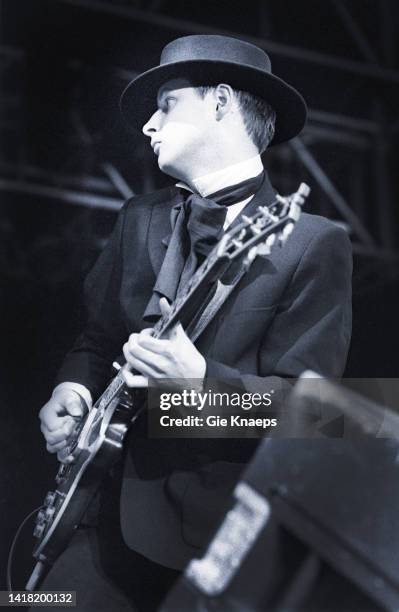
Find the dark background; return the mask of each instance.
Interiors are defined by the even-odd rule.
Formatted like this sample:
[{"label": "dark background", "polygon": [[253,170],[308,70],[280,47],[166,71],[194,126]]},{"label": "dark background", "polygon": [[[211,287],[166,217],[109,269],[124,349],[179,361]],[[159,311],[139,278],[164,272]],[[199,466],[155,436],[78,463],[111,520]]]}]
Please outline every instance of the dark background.
[{"label": "dark background", "polygon": [[[110,231],[118,209],[130,191],[141,193],[169,183],[159,172],[145,138],[128,130],[118,112],[118,96],[134,74],[157,63],[162,46],[176,37],[193,33],[225,33],[245,38],[264,47],[271,55],[274,71],[300,89],[310,107],[309,121],[300,139],[267,152],[263,158],[280,193],[291,193],[303,179],[313,187],[306,211],[324,215],[345,225],[353,242],[355,259],[354,278],[354,331],[346,375],[353,377],[397,377],[398,368],[398,252],[399,244],[395,153],[399,127],[398,4],[393,0],[265,0],[188,2],[181,0],[0,0],[1,20],[0,63],[1,93],[0,120],[0,197],[1,350],[0,435],[3,461],[0,476],[1,526],[0,588],[4,588],[5,564],[12,537],[23,518],[42,502],[43,494],[52,487],[57,461],[46,453],[36,414],[51,392],[53,378],[62,357],[83,323],[81,300],[82,281]],[[23,531],[14,562],[14,586],[20,588],[31,565],[30,554],[33,543],[30,522]]]}]

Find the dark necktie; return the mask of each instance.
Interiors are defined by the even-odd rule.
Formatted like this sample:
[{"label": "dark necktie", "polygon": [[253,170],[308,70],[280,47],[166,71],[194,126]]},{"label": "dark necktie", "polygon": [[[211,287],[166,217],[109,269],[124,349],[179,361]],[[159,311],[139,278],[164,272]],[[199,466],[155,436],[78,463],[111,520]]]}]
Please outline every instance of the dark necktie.
[{"label": "dark necktie", "polygon": [[228,207],[253,195],[258,191],[264,181],[264,173],[232,186],[227,187],[204,198],[197,194],[191,194],[184,200],[175,205],[171,212],[172,233],[162,241],[167,248],[164,260],[153,290],[153,294],[145,311],[143,318],[152,322],[160,316],[159,298],[164,296],[171,302],[176,296],[179,287],[184,285],[221,238]]}]

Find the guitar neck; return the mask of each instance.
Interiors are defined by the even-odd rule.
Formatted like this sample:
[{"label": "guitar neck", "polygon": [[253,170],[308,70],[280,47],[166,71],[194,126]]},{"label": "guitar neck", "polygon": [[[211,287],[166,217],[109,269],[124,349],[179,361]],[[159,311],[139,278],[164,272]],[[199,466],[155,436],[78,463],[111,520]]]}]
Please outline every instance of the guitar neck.
[{"label": "guitar neck", "polygon": [[189,325],[208,293],[213,284],[223,273],[230,264],[229,258],[224,256],[219,257],[217,253],[217,249],[214,249],[188,282],[179,292],[177,296],[171,305],[170,313],[159,320],[153,328],[153,336],[156,338],[161,338],[179,321],[185,328]]},{"label": "guitar neck", "polygon": [[[230,262],[229,257],[219,257],[217,253],[217,246],[198,269],[184,288],[179,294],[171,305],[171,311],[167,316],[163,316],[155,325],[153,334],[155,338],[160,338],[164,335],[179,321],[186,325],[189,323],[189,317],[191,313],[195,314],[198,309],[199,300],[204,299],[211,285],[223,272],[229,266]],[[125,382],[121,370],[111,381],[103,393],[94,405],[95,408],[102,409],[125,388]]]}]

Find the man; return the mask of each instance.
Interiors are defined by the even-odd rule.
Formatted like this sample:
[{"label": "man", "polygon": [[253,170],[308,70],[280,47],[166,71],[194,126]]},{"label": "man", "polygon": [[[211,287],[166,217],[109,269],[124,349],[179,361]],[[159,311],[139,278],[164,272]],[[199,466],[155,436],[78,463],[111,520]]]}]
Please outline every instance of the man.
[{"label": "man", "polygon": [[[152,337],[151,328],[206,253],[243,210],[252,215],[259,205],[270,205],[276,196],[259,157],[266,147],[296,136],[304,125],[306,109],[300,94],[272,73],[269,58],[261,49],[239,40],[220,36],[187,36],[165,46],[159,66],[145,72],[129,84],[121,99],[121,110],[129,122],[141,127],[150,140],[161,170],[178,180],[177,186],[128,200],[120,213],[111,238],[87,280],[86,293],[89,316],[87,327],[62,365],[52,398],[41,410],[42,431],[52,454],[64,449],[75,422],[105,388],[111,365],[122,348],[127,363],[139,374],[125,374],[130,387],[145,387],[148,378],[189,378],[205,384],[206,379],[233,379],[248,392],[265,387],[270,377],[296,377],[309,368],[329,377],[343,373],[350,336],[351,317],[350,302],[351,250],[346,233],[324,218],[303,214],[284,250],[273,252],[268,260],[258,258],[194,346],[182,327],[177,325],[165,340]],[[189,559],[198,555],[223,512],[243,464],[250,458],[254,446],[238,440],[147,440],[144,421],[134,430],[125,456],[121,506],[121,524],[125,544],[117,544],[107,571],[126,594],[122,597],[98,568],[98,556],[89,552],[86,535],[98,529],[90,527],[78,533],[41,588],[73,588],[86,594],[82,610],[107,599],[113,609],[154,609]],[[115,494],[112,481],[102,503],[100,517],[108,516],[108,535],[101,537],[111,551],[118,528],[111,533],[109,506]],[[84,559],[85,575],[76,576],[76,558]]]}]

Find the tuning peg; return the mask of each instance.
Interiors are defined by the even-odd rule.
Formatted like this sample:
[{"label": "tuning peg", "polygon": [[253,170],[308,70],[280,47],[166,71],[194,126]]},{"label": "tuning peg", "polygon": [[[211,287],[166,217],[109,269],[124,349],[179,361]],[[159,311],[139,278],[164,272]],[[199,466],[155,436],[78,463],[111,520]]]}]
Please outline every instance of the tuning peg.
[{"label": "tuning peg", "polygon": [[262,243],[256,247],[257,251],[257,255],[262,256],[260,257],[265,257],[271,254],[271,247],[265,243]]},{"label": "tuning peg", "polygon": [[294,221],[298,221],[299,218],[301,213],[301,208],[300,204],[303,204],[304,200],[302,198],[302,202],[298,203],[294,201],[291,204],[289,212],[289,217]]},{"label": "tuning peg", "polygon": [[241,249],[243,245],[243,243],[238,239],[234,239],[230,242],[238,249]]},{"label": "tuning peg", "polygon": [[298,194],[304,198],[307,198],[309,195],[311,190],[309,186],[306,183],[302,182],[299,187],[298,192]]},{"label": "tuning peg", "polygon": [[307,197],[309,196],[310,192],[311,191],[309,186],[305,183],[301,183],[297,191],[293,194],[292,198],[297,204],[302,205]]},{"label": "tuning peg", "polygon": [[244,268],[248,269],[253,261],[256,257],[258,253],[258,246],[253,246],[248,252],[243,262]]},{"label": "tuning peg", "polygon": [[288,204],[289,202],[289,197],[281,196],[280,194],[276,194],[276,200],[281,203],[284,204]]},{"label": "tuning peg", "polygon": [[280,246],[284,245],[286,241],[292,232],[294,228],[294,223],[288,223],[283,229],[281,233],[280,232],[279,240]]},{"label": "tuning peg", "polygon": [[273,246],[276,240],[276,235],[274,234],[269,235],[266,240],[257,247],[257,255],[262,256],[266,256],[270,255]]}]

